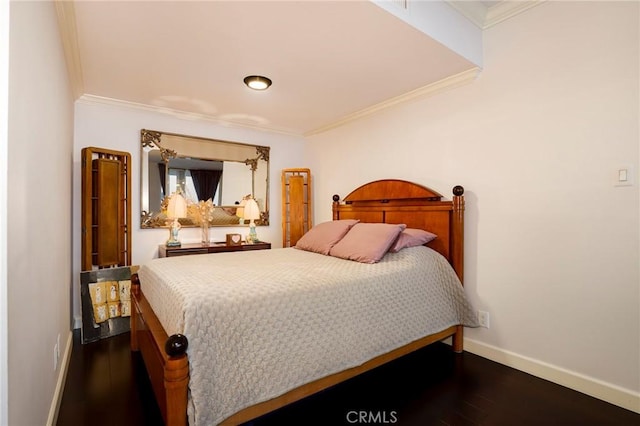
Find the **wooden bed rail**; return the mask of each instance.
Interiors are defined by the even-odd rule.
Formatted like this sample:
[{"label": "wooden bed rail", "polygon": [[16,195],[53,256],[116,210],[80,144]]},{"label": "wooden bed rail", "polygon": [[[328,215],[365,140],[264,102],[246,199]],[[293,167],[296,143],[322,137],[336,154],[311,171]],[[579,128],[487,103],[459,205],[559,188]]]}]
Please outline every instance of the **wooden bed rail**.
[{"label": "wooden bed rail", "polygon": [[[137,273],[131,276],[131,290],[133,305],[131,320],[131,350],[141,352],[153,390],[166,426],[187,426],[186,410],[189,375],[189,366],[186,351],[188,347],[188,341],[185,335],[177,334],[168,336],[158,319],[153,313],[148,302],[140,290],[140,281]],[[164,351],[159,349],[164,347]]]}]

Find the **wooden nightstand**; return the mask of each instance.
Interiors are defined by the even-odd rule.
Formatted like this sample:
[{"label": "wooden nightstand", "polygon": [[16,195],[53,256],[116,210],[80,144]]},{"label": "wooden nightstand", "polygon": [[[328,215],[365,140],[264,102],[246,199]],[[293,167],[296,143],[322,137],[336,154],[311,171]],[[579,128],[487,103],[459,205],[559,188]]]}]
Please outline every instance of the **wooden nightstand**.
[{"label": "wooden nightstand", "polygon": [[207,246],[199,243],[187,244],[183,244],[179,247],[168,247],[165,245],[159,245],[159,257],[170,257],[187,255],[212,253],[227,252],[271,249],[271,243],[265,242],[260,242],[252,244],[243,243],[240,245],[230,246],[223,242],[214,242],[216,243],[211,243]]}]

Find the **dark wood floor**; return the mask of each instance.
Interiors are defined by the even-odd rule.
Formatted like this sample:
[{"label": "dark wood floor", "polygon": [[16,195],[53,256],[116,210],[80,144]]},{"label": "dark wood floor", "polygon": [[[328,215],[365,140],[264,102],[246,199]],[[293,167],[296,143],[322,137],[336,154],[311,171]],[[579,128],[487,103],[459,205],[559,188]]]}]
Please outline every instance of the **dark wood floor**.
[{"label": "dark wood floor", "polygon": [[[445,344],[436,344],[389,364],[251,422],[252,426],[309,425],[394,424],[401,426],[458,425],[533,425],[597,425],[640,426],[640,415],[468,353],[456,356]],[[81,346],[77,331],[58,420],[57,426],[104,425],[134,426],[162,424],[141,359],[129,351],[129,333]]]}]

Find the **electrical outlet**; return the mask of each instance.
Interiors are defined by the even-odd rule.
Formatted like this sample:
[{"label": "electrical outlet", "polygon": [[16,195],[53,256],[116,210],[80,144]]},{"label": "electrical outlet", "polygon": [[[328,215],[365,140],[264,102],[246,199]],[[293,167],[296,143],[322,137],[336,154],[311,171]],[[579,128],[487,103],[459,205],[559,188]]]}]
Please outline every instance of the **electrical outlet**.
[{"label": "electrical outlet", "polygon": [[53,355],[54,367],[54,371],[56,371],[58,364],[58,345],[56,344],[53,349]]},{"label": "electrical outlet", "polygon": [[488,328],[486,329],[490,328],[490,317],[489,312],[485,311],[478,311],[478,321],[481,327]]},{"label": "electrical outlet", "polygon": [[60,334],[58,334],[57,337],[53,350],[54,371],[56,371],[58,366],[58,364],[60,357]]}]

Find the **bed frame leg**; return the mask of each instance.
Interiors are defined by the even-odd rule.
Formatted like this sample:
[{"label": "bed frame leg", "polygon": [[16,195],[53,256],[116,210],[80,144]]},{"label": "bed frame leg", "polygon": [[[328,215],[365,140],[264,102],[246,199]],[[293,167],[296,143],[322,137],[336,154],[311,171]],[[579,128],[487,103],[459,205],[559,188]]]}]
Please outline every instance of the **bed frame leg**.
[{"label": "bed frame leg", "polygon": [[186,355],[181,357],[169,359],[165,367],[165,377],[164,381],[166,393],[166,399],[167,415],[166,422],[167,426],[187,426],[187,417],[185,408],[187,407],[187,388],[189,377],[189,369]]},{"label": "bed frame leg", "polygon": [[169,337],[165,345],[165,351],[168,357],[164,367],[164,383],[166,399],[166,426],[186,426],[188,421],[186,413],[188,393],[189,373],[189,365],[186,353],[188,342],[187,338],[183,335],[177,334]]},{"label": "bed frame leg", "polygon": [[456,327],[456,332],[452,337],[453,342],[452,343],[452,347],[454,352],[458,353],[462,353],[463,351],[463,331],[464,327],[460,325]]}]

